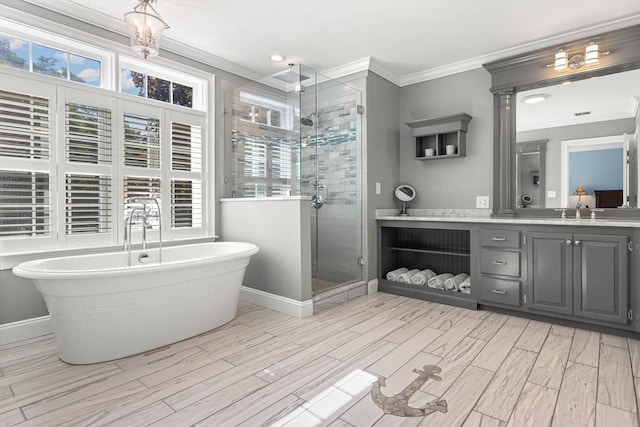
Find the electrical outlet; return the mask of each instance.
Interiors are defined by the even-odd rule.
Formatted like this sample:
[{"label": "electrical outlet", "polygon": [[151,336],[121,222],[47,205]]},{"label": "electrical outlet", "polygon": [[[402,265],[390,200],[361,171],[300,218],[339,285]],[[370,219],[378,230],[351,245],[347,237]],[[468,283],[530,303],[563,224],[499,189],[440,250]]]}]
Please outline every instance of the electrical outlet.
[{"label": "electrical outlet", "polygon": [[547,198],[556,198],[556,191],[554,190],[548,190],[547,193]]},{"label": "electrical outlet", "polygon": [[490,201],[490,197],[488,196],[476,196],[476,208],[489,208]]}]

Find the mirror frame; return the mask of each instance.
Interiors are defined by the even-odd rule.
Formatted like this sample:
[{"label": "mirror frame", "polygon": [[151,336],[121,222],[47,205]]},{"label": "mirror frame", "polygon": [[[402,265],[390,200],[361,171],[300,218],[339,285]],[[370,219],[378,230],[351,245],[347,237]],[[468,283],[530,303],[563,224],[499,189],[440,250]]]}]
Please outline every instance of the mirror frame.
[{"label": "mirror frame", "polygon": [[[516,95],[519,91],[542,88],[568,81],[574,81],[636,69],[640,69],[640,24],[605,33],[593,35],[569,42],[483,65],[485,69],[491,73],[491,91],[494,95],[493,194],[493,217],[510,217],[518,215],[555,216],[554,209],[516,209],[515,171],[516,151]],[[562,48],[568,52],[570,56],[577,51],[583,51],[589,41],[597,41],[601,52],[610,51],[609,55],[601,55],[597,64],[584,66],[575,70],[568,68],[560,72],[547,65],[553,63],[555,52]],[[616,216],[638,216],[638,208],[610,209],[616,211]]]},{"label": "mirror frame", "polygon": [[[402,185],[397,186],[395,190],[394,189],[394,194],[397,199],[402,202],[405,203],[409,202],[415,199],[416,195],[416,191],[414,187],[410,185],[406,184],[402,184]],[[413,193],[414,194],[410,197],[409,198],[405,191],[404,193],[401,189],[406,188],[410,189]],[[400,197],[403,196],[401,197],[407,196],[406,200]]]}]

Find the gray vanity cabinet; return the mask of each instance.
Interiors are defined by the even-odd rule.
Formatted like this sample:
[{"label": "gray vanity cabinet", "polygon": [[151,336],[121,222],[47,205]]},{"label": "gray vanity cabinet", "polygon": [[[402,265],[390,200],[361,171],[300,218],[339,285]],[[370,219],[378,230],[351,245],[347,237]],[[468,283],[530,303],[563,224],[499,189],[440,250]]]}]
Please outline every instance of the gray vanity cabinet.
[{"label": "gray vanity cabinet", "polygon": [[525,299],[525,306],[531,310],[571,315],[578,318],[588,319],[611,323],[627,324],[629,279],[629,267],[628,236],[616,236],[539,232],[528,232],[527,237],[528,272]]},{"label": "gray vanity cabinet", "polygon": [[573,270],[574,306],[573,316],[615,323],[628,323],[628,316],[629,302],[628,298],[629,282],[628,278],[629,266],[628,237],[620,236],[599,236],[580,234],[574,234]]},{"label": "gray vanity cabinet", "polygon": [[529,309],[571,315],[572,311],[573,253],[573,242],[571,234],[539,232],[527,232],[528,258],[528,291],[524,299],[525,304]]}]

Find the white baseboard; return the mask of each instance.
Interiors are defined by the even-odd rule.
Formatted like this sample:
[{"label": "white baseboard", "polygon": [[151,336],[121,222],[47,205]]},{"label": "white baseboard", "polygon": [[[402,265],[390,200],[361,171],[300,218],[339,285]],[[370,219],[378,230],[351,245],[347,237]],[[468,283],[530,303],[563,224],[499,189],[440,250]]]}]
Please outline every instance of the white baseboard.
[{"label": "white baseboard", "polygon": [[49,315],[15,322],[2,325],[0,325],[0,345],[4,345],[53,333],[53,329],[50,317]]},{"label": "white baseboard", "polygon": [[368,282],[368,290],[367,294],[372,294],[378,292],[378,279],[374,279]]},{"label": "white baseboard", "polygon": [[295,300],[248,287],[241,286],[240,299],[247,302],[258,305],[289,315],[300,318],[305,318],[313,315],[313,300],[308,300],[300,302]]}]

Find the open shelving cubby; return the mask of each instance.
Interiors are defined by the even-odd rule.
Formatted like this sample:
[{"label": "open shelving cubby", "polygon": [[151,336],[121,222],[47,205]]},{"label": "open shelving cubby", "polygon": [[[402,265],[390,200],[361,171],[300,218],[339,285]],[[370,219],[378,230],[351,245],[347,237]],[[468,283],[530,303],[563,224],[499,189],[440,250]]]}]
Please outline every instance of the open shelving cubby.
[{"label": "open shelving cubby", "polygon": [[[466,156],[466,136],[468,124],[472,117],[465,113],[459,113],[453,115],[435,118],[417,120],[405,123],[411,128],[411,135],[415,137],[416,151],[416,159],[421,160],[433,160],[447,158],[454,158]],[[451,154],[446,154],[446,147],[452,144],[455,148],[455,152]],[[425,149],[433,149],[434,156],[426,156]]]},{"label": "open shelving cubby", "polygon": [[457,292],[402,283],[386,280],[386,273],[401,267],[411,269],[416,268],[422,270],[428,268],[439,274],[444,273],[450,273],[454,275],[464,273],[470,274],[471,269],[470,242],[470,229],[432,228],[418,228],[380,224],[379,231],[379,272],[378,289],[381,291],[426,300],[475,309],[477,305],[474,295]]}]

